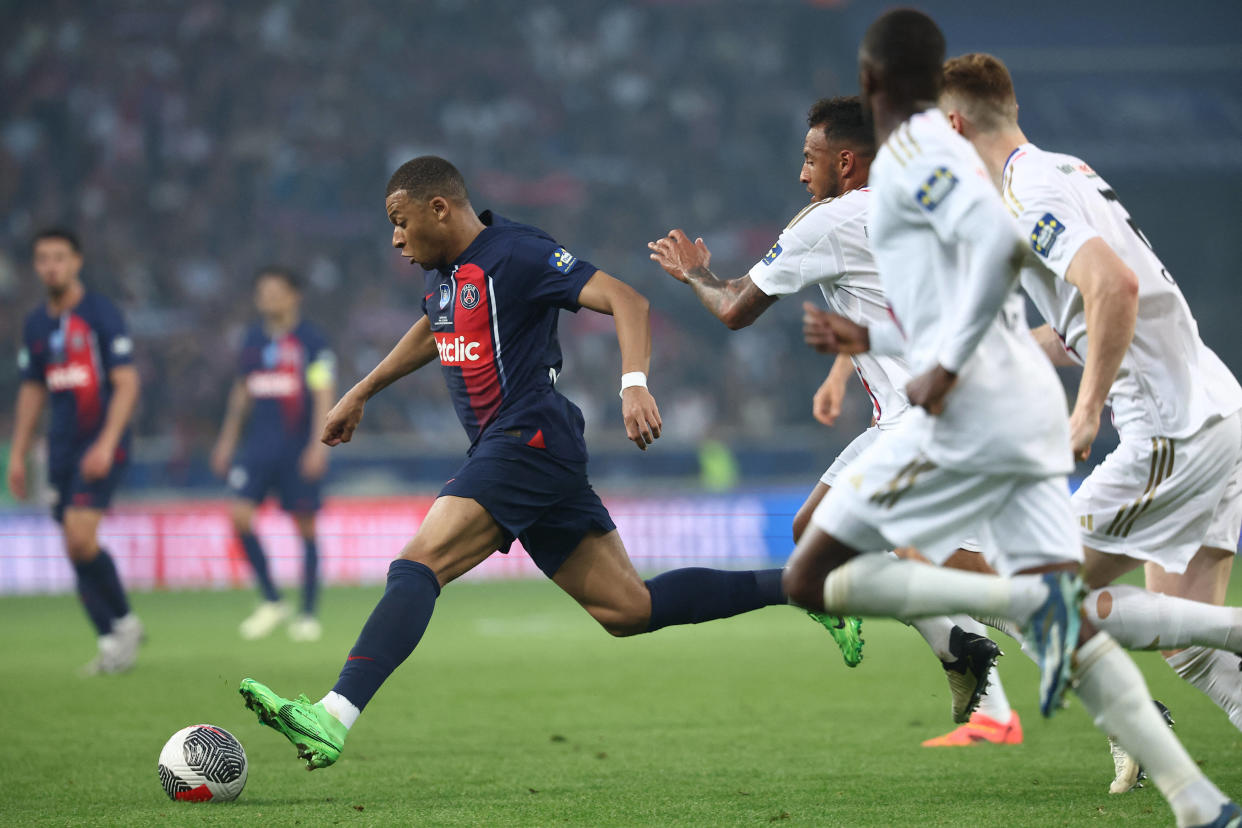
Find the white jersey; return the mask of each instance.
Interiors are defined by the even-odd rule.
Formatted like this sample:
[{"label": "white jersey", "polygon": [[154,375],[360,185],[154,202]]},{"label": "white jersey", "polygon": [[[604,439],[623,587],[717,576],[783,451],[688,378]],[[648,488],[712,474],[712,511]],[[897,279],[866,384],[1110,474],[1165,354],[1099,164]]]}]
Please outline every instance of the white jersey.
[{"label": "white jersey", "polygon": [[[923,372],[940,362],[941,351],[960,334],[962,299],[967,294],[972,232],[968,227],[1010,220],[973,147],[953,131],[938,108],[916,114],[894,131],[880,149],[870,172],[874,203],[871,215],[871,242],[885,294],[904,337],[904,356],[913,373]],[[923,452],[938,466],[966,471],[1044,476],[1067,474],[1072,468],[1066,401],[1061,383],[1025,324],[1023,303],[1015,289],[992,320],[970,320],[971,324],[986,326],[981,340],[957,370],[958,381],[946,398],[944,411],[935,417],[913,408],[903,425],[923,430]],[[1015,248],[1023,241],[1020,231],[1013,225]]]},{"label": "white jersey", "polygon": [[1180,290],[1109,185],[1082,160],[1072,156],[1046,152],[1028,142],[1014,151],[1006,163],[1001,184],[1004,199],[1044,266],[1035,263],[1023,270],[1022,284],[1041,314],[1058,333],[1070,355],[1082,362],[1088,346],[1083,299],[1077,288],[1063,280],[1075,255],[1088,240],[1101,237],[1135,274],[1139,285],[1138,311],[1133,340],[1125,355],[1109,396],[1115,425],[1124,436],[1184,438],[1199,431],[1205,423],[1242,409],[1242,387],[1221,360],[1200,340],[1197,325]]},{"label": "white jersey", "polygon": [[[839,197],[814,202],[795,216],[763,259],[749,271],[750,279],[768,296],[788,296],[814,284],[819,286],[830,309],[865,327],[888,320],[888,309],[870,247],[867,226],[870,191],[865,188],[846,192]],[[861,354],[852,358],[855,368],[872,401],[878,426],[885,429],[895,426],[909,406],[904,389],[911,376],[903,360],[897,357]]]}]

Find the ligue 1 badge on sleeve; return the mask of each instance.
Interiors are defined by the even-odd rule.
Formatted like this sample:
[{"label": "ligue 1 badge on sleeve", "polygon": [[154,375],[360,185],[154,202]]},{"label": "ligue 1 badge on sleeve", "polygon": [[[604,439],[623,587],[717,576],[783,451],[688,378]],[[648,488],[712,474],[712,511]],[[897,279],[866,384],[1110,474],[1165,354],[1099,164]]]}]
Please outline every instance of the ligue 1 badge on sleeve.
[{"label": "ligue 1 badge on sleeve", "polygon": [[471,283],[466,283],[461,288],[459,293],[460,303],[465,310],[470,310],[476,307],[480,300],[480,292],[478,287]]},{"label": "ligue 1 badge on sleeve", "polygon": [[566,274],[569,270],[577,261],[576,257],[568,252],[565,248],[559,248],[549,257],[549,264],[555,269]]},{"label": "ligue 1 badge on sleeve", "polygon": [[447,284],[439,284],[439,309],[443,310],[451,303],[451,287]]}]

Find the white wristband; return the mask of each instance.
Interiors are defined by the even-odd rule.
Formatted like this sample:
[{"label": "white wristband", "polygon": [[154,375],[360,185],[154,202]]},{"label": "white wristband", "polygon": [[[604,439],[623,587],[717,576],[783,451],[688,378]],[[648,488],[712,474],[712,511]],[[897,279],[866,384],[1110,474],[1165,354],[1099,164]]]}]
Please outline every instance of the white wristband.
[{"label": "white wristband", "polygon": [[635,371],[622,374],[621,380],[621,393],[623,394],[624,390],[631,387],[647,387],[647,380],[646,376],[643,372]]}]

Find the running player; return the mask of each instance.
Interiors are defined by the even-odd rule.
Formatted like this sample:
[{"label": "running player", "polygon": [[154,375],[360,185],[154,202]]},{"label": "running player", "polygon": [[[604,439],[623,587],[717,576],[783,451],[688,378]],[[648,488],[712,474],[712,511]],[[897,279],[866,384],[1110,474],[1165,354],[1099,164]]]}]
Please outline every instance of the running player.
[{"label": "running player", "polygon": [[240,692],[261,721],[286,735],[312,769],[333,764],[340,754],[347,731],[386,678],[409,656],[423,635],[442,587],[519,538],[539,568],[615,637],[726,617],[787,601],[780,585],[780,570],[730,571],[690,568],[671,571],[644,582],[636,572],[608,514],[588,482],[582,412],[554,388],[562,364],[556,329],[560,310],[585,308],[613,316],[621,354],[621,400],[627,437],[644,451],[661,434],[662,420],[645,379],[651,358],[648,302],[632,288],[578,258],[541,230],[472,209],[462,175],[445,159],[425,155],[403,164],[389,180],[385,209],[394,226],[393,244],[404,257],[426,269],[424,313],[385,359],[329,412],[323,438],[330,446],[351,440],[368,398],[438,357],[457,412],[472,442],[467,461],[444,486],[417,533],[390,567],[386,591],[367,621],[333,688],[319,703],[284,699],[250,678],[242,681]]},{"label": "running player", "polygon": [[288,633],[294,641],[317,641],[322,629],[315,615],[318,589],[318,557],[314,518],[321,504],[321,481],[327,466],[327,447],[319,441],[317,431],[334,399],[335,359],[319,329],[300,317],[301,293],[299,280],[291,270],[276,266],[263,268],[255,278],[254,302],[262,320],[246,330],[239,362],[239,375],[230,392],[226,413],[212,457],[212,468],[227,480],[236,497],[231,509],[232,524],[254,572],[263,601],[239,626],[243,639],[266,637],[292,614],[274,585],[262,545],[252,530],[255,510],[273,489],[279,493],[281,508],[292,516],[304,549],[303,592],[300,613],[289,622]]},{"label": "running player", "polygon": [[[1041,668],[1041,712],[1052,715],[1073,675],[1075,689],[1096,723],[1140,759],[1174,811],[1178,825],[1237,822],[1242,812],[1208,781],[1155,711],[1141,674],[1117,642],[1080,619],[1081,582],[1075,573],[1082,556],[1064,477],[1070,469],[1069,424],[1059,380],[1024,325],[1022,303],[1013,290],[1024,255],[1021,237],[988,179],[978,156],[936,107],[941,89],[944,38],[932,20],[918,11],[904,9],[887,13],[869,28],[860,50],[860,83],[882,145],[872,171],[875,207],[871,220],[872,245],[895,322],[865,328],[835,314],[808,312],[808,343],[840,351],[903,351],[917,375],[906,388],[915,406],[899,428],[880,437],[840,474],[845,483],[829,491],[787,567],[785,578],[791,599],[816,610],[906,616],[963,612],[1008,617],[1021,626]],[[916,546],[933,560],[944,560],[961,526],[979,525],[987,557],[1004,577],[933,568],[876,553],[894,546]]]},{"label": "running player", "polygon": [[[1242,523],[1242,386],[1201,339],[1185,298],[1107,182],[1078,157],[1044,151],[1027,141],[1017,121],[1018,103],[1005,64],[991,55],[969,54],[947,62],[941,106],[954,128],[972,142],[1040,261],[1022,271],[1022,285],[1048,323],[1033,332],[1056,364],[1084,366],[1070,427],[1077,458],[1087,458],[1107,401],[1120,435],[1120,444],[1085,480],[1072,499],[1086,548],[1084,578],[1093,592],[1084,603],[1093,624],[1110,615],[1122,630],[1112,633],[1126,647],[1163,650],[1168,664],[1225,710],[1233,724],[1242,729],[1242,675],[1239,671],[1239,609],[1222,608]],[[1113,793],[1129,790],[1137,780],[1138,766],[1118,747]],[[1145,564],[1148,592],[1132,586],[1107,586],[1117,577]]]},{"label": "running player", "polygon": [[56,498],[52,513],[62,529],[66,553],[75,569],[79,597],[98,636],[96,657],[83,669],[86,674],[123,672],[133,667],[143,635],[142,625],[132,611],[112,557],[98,543],[98,527],[129,459],[129,423],[139,395],[139,376],[132,362],[132,345],[119,309],[103,295],[86,289],[79,276],[84,261],[80,243],[74,232],[56,227],[37,234],[33,243],[34,268],[46,289],[47,301],[26,316],[18,362],[21,376],[7,479],[9,489],[19,500],[27,496],[29,487],[25,460],[44,404],[50,396],[51,414],[48,431],[49,476]]},{"label": "running player", "polygon": [[[857,96],[819,100],[809,111],[800,178],[813,200],[791,220],[771,249],[745,276],[725,281],[710,272],[710,252],[701,238],[691,243],[683,231],[677,229],[650,245],[651,257],[673,277],[690,285],[704,306],[732,330],[749,325],[781,297],[818,285],[829,307],[862,325],[887,319],[888,311],[868,239],[867,223],[871,195],[866,186],[875,150],[874,135]],[[909,406],[903,389],[911,377],[903,358],[865,354],[853,356],[853,365],[874,406],[875,424],[850,442],[816,484],[794,520],[793,531],[795,542],[801,537],[811,515],[845,466],[884,431],[896,428]],[[976,629],[969,633],[939,618],[912,621],[940,659],[953,689],[953,720],[964,723],[979,704],[999,649],[972,619],[960,618],[958,624]],[[981,731],[989,741],[1021,743],[1021,726],[999,683],[992,681],[982,714],[994,725]],[[810,613],[841,637],[861,626],[861,620],[852,617],[838,629],[839,616]],[[838,357],[825,385],[841,383],[842,366],[848,371],[851,358]],[[851,641],[838,639],[850,664]],[[858,655],[861,659],[861,641],[855,632]]]}]

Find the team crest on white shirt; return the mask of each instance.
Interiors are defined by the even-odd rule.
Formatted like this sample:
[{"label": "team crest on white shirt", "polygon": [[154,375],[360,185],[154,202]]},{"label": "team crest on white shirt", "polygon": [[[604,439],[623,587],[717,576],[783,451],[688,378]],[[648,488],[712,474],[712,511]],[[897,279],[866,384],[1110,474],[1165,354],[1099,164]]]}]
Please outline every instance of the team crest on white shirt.
[{"label": "team crest on white shirt", "polygon": [[954,188],[959,181],[948,168],[943,166],[937,168],[926,182],[922,184],[916,194],[916,198],[921,206],[929,213],[934,210]]},{"label": "team crest on white shirt", "polygon": [[1065,226],[1050,213],[1045,213],[1037,222],[1030,235],[1030,239],[1033,250],[1041,256],[1047,257],[1060,234],[1065,231]]}]

